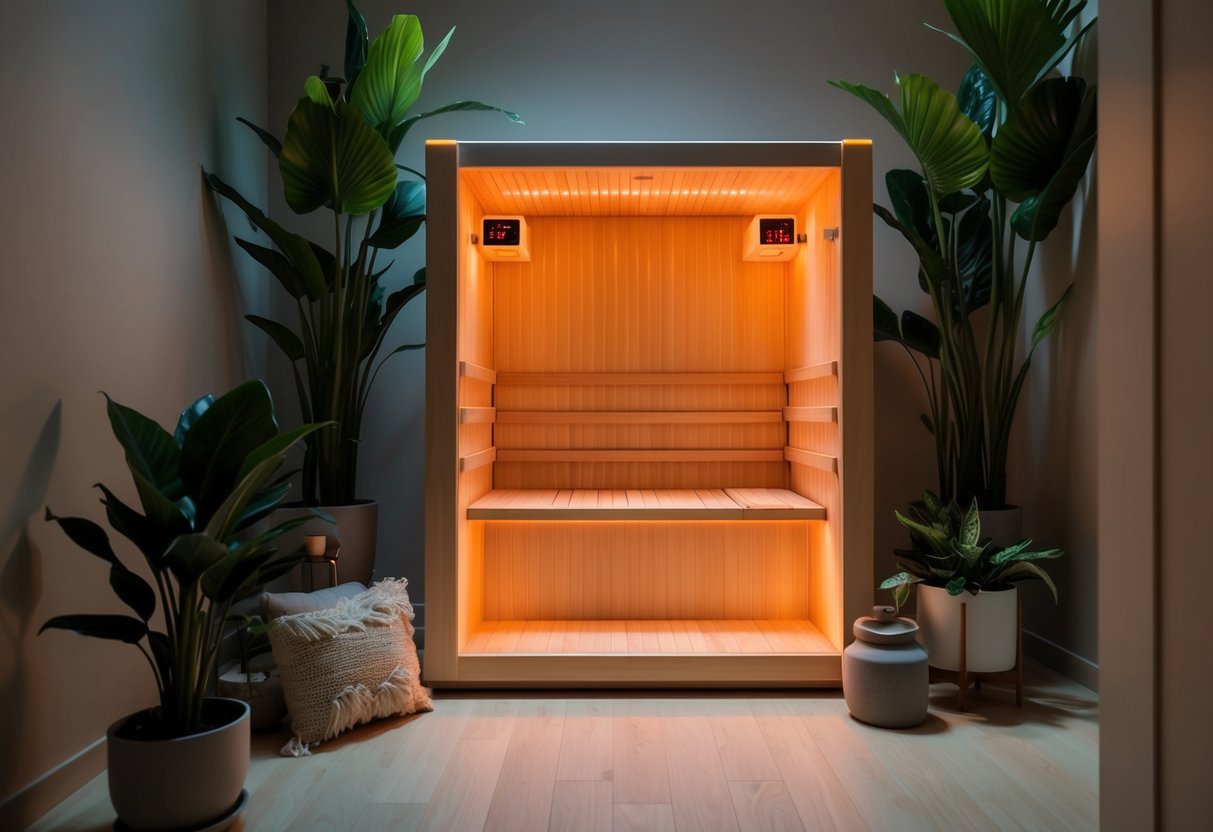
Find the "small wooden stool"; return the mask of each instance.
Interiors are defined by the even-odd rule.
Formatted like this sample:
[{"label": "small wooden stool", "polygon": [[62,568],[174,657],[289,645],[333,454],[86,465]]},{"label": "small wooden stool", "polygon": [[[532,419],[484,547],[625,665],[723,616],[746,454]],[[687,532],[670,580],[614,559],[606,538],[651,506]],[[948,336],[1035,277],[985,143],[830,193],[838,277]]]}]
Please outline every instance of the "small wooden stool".
[{"label": "small wooden stool", "polygon": [[966,693],[970,685],[975,683],[979,690],[983,681],[1011,684],[1015,689],[1017,707],[1022,707],[1023,693],[1022,616],[1022,595],[1017,592],[1016,631],[1016,663],[1011,669],[997,672],[968,672],[967,667],[967,605],[962,601],[961,608],[959,670],[948,670],[931,666],[929,670],[929,683],[948,682],[958,685],[958,698],[959,708],[962,712],[966,710]]}]

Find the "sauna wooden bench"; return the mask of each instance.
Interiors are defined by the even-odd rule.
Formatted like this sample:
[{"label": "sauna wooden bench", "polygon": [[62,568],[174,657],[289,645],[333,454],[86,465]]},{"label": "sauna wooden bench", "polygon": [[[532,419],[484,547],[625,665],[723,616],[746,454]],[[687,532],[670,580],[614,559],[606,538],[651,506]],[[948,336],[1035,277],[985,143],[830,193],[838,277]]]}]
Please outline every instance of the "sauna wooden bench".
[{"label": "sauna wooden bench", "polygon": [[822,506],[789,490],[766,488],[728,488],[724,489],[582,489],[567,490],[547,489],[500,489],[491,491],[467,507],[468,520],[587,520],[610,521],[677,520],[824,520],[827,514]]},{"label": "sauna wooden bench", "polygon": [[698,620],[692,619],[650,620],[646,619],[606,620],[568,620],[484,621],[473,631],[460,655],[496,654],[728,655],[837,655],[838,651],[809,620]]}]

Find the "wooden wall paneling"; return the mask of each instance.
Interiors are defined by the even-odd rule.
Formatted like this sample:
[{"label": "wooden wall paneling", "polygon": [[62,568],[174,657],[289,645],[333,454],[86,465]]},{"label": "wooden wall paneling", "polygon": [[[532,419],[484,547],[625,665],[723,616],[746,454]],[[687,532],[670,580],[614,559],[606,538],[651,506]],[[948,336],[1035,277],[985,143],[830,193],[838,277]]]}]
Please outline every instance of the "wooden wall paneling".
[{"label": "wooden wall paneling", "polygon": [[428,602],[424,677],[435,680],[456,679],[459,627],[456,604],[450,603],[456,598],[458,529],[458,401],[459,387],[457,343],[458,274],[460,254],[458,188],[458,147],[453,141],[429,141],[426,147],[426,162],[430,191],[427,208],[426,238],[427,252],[426,354],[425,541],[425,596]]},{"label": "wooden wall paneling", "polygon": [[810,615],[810,584],[805,554],[806,526],[820,521],[675,521],[650,523],[485,521],[485,620],[575,619],[808,619]]}]

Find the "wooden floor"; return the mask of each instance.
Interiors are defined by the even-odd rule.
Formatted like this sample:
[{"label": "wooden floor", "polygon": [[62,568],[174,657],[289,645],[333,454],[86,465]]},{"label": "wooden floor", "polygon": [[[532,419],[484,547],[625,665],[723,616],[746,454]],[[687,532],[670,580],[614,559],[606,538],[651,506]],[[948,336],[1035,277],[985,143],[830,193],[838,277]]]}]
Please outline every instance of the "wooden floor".
[{"label": "wooden floor", "polygon": [[837,650],[808,620],[532,620],[528,621],[485,621],[470,636],[461,654],[550,654],[685,655],[689,654],[718,655],[745,653],[839,654]]},{"label": "wooden floor", "polygon": [[468,520],[796,520],[824,520],[826,515],[825,509],[817,503],[786,489],[762,488],[722,489],[498,489],[489,492],[468,507]]},{"label": "wooden floor", "polygon": [[[310,758],[292,759],[275,756],[287,734],[256,736],[248,784],[252,801],[234,830],[509,830],[680,830],[925,830],[1084,830],[1097,828],[1097,698],[1089,691],[1040,669],[1033,670],[1024,709],[1016,709],[1006,692],[988,687],[974,697],[973,713],[957,713],[953,687],[934,685],[928,723],[909,731],[883,731],[853,721],[838,692],[794,694],[503,695],[483,693],[441,696],[432,714],[379,722],[318,748]],[[33,830],[110,830],[113,819],[102,774],[38,822]]]}]

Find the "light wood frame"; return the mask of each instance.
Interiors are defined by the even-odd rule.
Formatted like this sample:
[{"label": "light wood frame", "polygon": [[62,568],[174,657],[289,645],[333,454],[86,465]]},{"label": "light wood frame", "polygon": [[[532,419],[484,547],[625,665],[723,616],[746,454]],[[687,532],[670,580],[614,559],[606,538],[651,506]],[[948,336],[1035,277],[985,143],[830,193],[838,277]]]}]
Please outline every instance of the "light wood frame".
[{"label": "light wood frame", "polygon": [[[872,281],[871,146],[869,141],[802,143],[460,143],[445,140],[427,142],[427,305],[425,598],[427,611],[424,681],[437,687],[836,686],[840,683],[841,649],[850,639],[849,621],[867,612],[872,600],[873,393],[870,306]],[[780,372],[583,372],[499,372],[481,331],[485,324],[467,309],[479,293],[490,292],[494,277],[470,241],[482,210],[461,172],[478,168],[661,168],[820,168],[832,184],[830,194],[804,195],[827,203],[809,232],[819,235],[809,245],[832,245],[830,286],[822,291],[823,330],[833,347],[788,352]],[[498,466],[521,463],[537,465],[660,465],[783,466],[788,489],[822,506],[827,519],[802,522],[811,569],[825,570],[811,591],[828,610],[817,638],[834,649],[819,651],[688,653],[471,653],[463,650],[484,618],[485,523],[510,521],[469,518],[469,507],[493,489]],[[497,393],[526,384],[632,388],[650,385],[682,385],[701,390],[710,385],[785,390],[782,402],[755,409],[531,410],[498,402]],[[621,424],[644,430],[764,429],[780,422],[787,437],[775,448],[496,448],[495,430],[560,426],[589,430]],[[622,512],[619,521],[655,528],[664,522]],[[752,518],[779,518],[775,509],[722,523],[742,527]],[[695,525],[695,514],[679,512],[679,523]],[[751,488],[770,483],[717,483]],[[722,522],[705,511],[702,523]],[[796,267],[811,272],[807,255]]]}]

